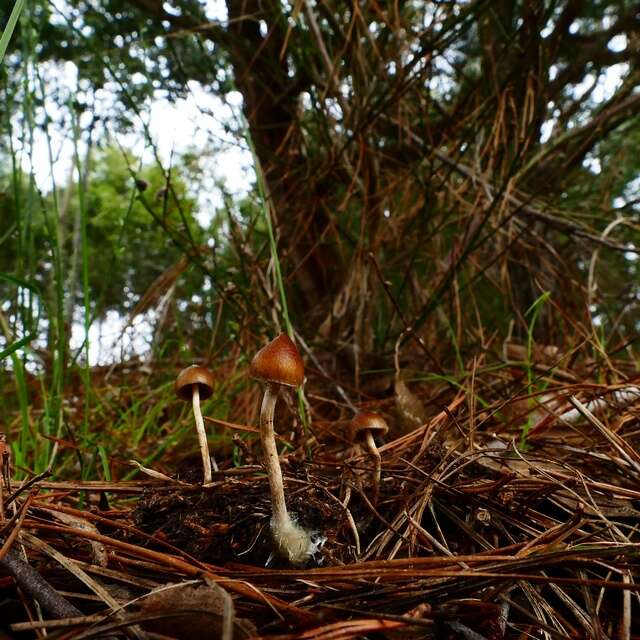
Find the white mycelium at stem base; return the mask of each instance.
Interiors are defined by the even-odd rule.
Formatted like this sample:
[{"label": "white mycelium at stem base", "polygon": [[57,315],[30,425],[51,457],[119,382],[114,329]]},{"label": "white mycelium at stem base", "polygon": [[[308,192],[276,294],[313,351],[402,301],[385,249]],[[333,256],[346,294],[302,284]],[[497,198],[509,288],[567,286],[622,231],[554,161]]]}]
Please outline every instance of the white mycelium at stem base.
[{"label": "white mycelium at stem base", "polygon": [[280,386],[299,387],[304,382],[304,365],[295,345],[286,334],[281,334],[257,353],[252,360],[250,370],[253,377],[264,381],[266,385],[261,411],[261,437],[264,453],[264,462],[269,481],[272,504],[271,532],[278,554],[293,564],[302,564],[314,554],[318,547],[311,539],[309,532],[295,523],[288,513],[285,500],[283,482],[274,433],[274,412]]},{"label": "white mycelium at stem base", "polygon": [[282,475],[275,438],[274,425],[274,413],[279,391],[277,386],[267,383],[261,409],[261,437],[264,454],[264,462],[268,476],[272,505],[271,532],[279,554],[294,564],[302,564],[311,556],[315,548],[308,532],[293,521],[287,510],[285,499]]}]

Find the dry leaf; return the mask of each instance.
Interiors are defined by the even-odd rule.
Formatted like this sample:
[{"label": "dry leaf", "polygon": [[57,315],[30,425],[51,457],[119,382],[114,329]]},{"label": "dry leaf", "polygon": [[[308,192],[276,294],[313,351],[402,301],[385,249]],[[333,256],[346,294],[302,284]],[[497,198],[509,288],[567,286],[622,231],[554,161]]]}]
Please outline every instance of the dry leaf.
[{"label": "dry leaf", "polygon": [[407,433],[421,426],[426,423],[427,419],[425,407],[419,397],[411,392],[404,381],[398,377],[395,382],[394,389],[394,394],[396,407],[399,419],[403,432]]},{"label": "dry leaf", "polygon": [[[140,623],[145,630],[161,634],[166,637],[179,639],[188,638],[192,640],[210,640],[215,637],[224,640],[241,640],[256,635],[256,629],[248,620],[236,618],[232,599],[229,593],[213,582],[206,584],[193,584],[173,585],[169,588],[163,587],[151,593],[141,601],[139,616],[167,616],[160,619]],[[181,612],[185,615],[176,615]]]}]

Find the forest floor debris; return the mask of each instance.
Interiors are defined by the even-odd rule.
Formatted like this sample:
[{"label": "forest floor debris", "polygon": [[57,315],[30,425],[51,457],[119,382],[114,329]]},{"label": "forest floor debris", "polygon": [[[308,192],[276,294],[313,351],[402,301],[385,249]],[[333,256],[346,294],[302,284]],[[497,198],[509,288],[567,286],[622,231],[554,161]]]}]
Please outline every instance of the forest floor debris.
[{"label": "forest floor debris", "polygon": [[[484,404],[471,415],[468,388],[445,391],[422,425],[391,438],[382,447],[382,482],[377,503],[371,501],[371,460],[316,431],[312,447],[282,456],[288,506],[300,524],[327,538],[320,553],[305,567],[291,568],[273,555],[269,532],[270,504],[267,479],[260,464],[222,467],[203,488],[196,470],[173,480],[146,479],[126,482],[51,480],[44,475],[21,491],[17,480],[3,490],[4,522],[0,525],[2,624],[19,638],[47,633],[47,638],[161,637],[189,637],[254,638],[338,639],[372,637],[496,639],[521,637],[574,638],[631,638],[640,632],[640,563],[639,402],[635,393],[621,407],[619,386],[549,383],[543,396],[512,395],[518,378],[474,382],[483,385]],[[45,584],[31,591],[9,563],[27,565]],[[563,414],[589,405],[597,407],[598,418],[588,410],[563,421]],[[65,605],[52,608],[45,602],[51,587]],[[524,426],[529,427],[524,447],[519,445]],[[607,393],[616,400],[605,407]]]}]

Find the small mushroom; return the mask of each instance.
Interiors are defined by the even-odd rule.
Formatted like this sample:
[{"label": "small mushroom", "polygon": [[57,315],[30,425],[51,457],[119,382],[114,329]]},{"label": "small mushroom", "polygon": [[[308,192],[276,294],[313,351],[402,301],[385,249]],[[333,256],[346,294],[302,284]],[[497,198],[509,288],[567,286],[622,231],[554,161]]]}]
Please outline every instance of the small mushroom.
[{"label": "small mushroom", "polygon": [[374,460],[373,492],[372,501],[375,504],[378,498],[381,478],[381,457],[374,439],[374,433],[378,435],[383,435],[387,433],[389,428],[385,420],[377,413],[365,411],[361,411],[355,415],[350,424],[350,440],[355,444],[364,443]]},{"label": "small mushroom", "polygon": [[283,481],[274,432],[274,413],[280,386],[299,387],[304,381],[304,366],[296,346],[286,334],[281,334],[257,353],[251,363],[250,370],[251,376],[265,382],[265,390],[261,408],[260,425],[260,433],[264,456],[264,462],[269,482],[272,506],[271,531],[278,553],[293,564],[302,564],[315,552],[317,545],[312,541],[310,533],[296,523],[288,513],[285,500]]},{"label": "small mushroom", "polygon": [[192,400],[193,410],[203,463],[203,480],[204,484],[212,482],[212,469],[205,428],[200,406],[200,399],[205,399],[211,396],[213,392],[214,380],[212,373],[208,370],[198,365],[191,365],[180,372],[176,378],[175,391],[179,398],[186,400]]}]

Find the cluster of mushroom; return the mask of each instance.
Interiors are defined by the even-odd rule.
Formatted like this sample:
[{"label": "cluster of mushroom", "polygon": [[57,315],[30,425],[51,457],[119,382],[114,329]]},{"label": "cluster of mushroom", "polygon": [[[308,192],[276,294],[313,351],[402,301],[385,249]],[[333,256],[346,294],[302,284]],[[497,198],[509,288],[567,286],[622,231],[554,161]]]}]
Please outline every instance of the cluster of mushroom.
[{"label": "cluster of mushroom", "polygon": [[[274,425],[275,409],[281,387],[299,388],[304,380],[304,365],[297,348],[287,334],[281,334],[259,351],[252,360],[250,367],[251,376],[264,382],[265,387],[260,416],[260,433],[265,468],[268,478],[272,505],[271,532],[277,553],[294,565],[302,565],[317,552],[321,539],[298,524],[288,512],[285,499],[283,480],[276,443]],[[213,390],[214,382],[212,374],[202,367],[193,365],[180,372],[175,384],[175,390],[179,397],[192,401],[203,464],[205,484],[212,482],[212,467],[199,400],[209,397]],[[365,444],[374,461],[373,490],[373,503],[377,501],[381,476],[381,458],[374,439],[374,434],[383,435],[389,428],[381,416],[371,412],[358,412],[350,424],[350,434],[353,444]]]}]

